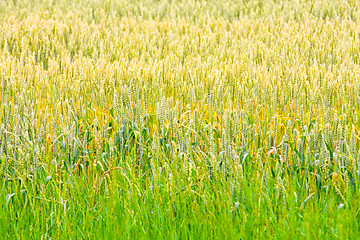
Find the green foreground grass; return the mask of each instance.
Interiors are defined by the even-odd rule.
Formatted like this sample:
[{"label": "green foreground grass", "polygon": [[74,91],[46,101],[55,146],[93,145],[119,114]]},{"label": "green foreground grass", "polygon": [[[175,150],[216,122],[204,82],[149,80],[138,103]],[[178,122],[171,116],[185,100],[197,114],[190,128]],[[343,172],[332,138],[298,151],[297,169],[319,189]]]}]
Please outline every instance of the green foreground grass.
[{"label": "green foreground grass", "polygon": [[95,0],[71,1],[13,0],[0,3],[0,238],[13,239],[305,239],[356,239],[360,234],[360,150],[359,146],[360,114],[360,4],[355,1],[229,1],[166,1],[106,1]]},{"label": "green foreground grass", "polygon": [[250,173],[244,179],[245,185],[231,187],[221,172],[214,172],[213,178],[209,179],[207,166],[200,166],[199,169],[188,172],[184,171],[180,161],[168,170],[172,177],[160,175],[153,186],[150,176],[137,177],[136,168],[127,165],[111,175],[111,182],[106,183],[99,178],[94,189],[93,182],[76,175],[67,175],[61,178],[55,175],[50,178],[47,174],[42,173],[35,179],[24,183],[12,182],[2,189],[0,230],[6,237],[27,238],[59,238],[63,239],[86,238],[94,238],[109,239],[114,238],[129,239],[206,239],[273,238],[277,239],[290,238],[300,239],[305,238],[336,238],[345,239],[358,237],[359,221],[357,190],[351,193],[351,197],[345,206],[339,206],[340,200],[329,185],[321,187],[321,192],[316,192],[308,196],[309,192],[306,188],[306,179],[292,169],[283,174],[285,179],[293,179],[286,182],[286,193],[279,194],[275,186],[276,173],[268,176],[266,184],[255,174],[262,171],[250,163],[244,170]]}]

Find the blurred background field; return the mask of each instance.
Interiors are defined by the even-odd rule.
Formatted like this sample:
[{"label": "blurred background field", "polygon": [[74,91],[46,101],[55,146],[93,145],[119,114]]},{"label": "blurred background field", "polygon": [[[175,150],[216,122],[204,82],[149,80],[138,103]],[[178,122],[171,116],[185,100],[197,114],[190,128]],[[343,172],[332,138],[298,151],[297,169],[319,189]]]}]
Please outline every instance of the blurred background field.
[{"label": "blurred background field", "polygon": [[178,1],[96,1],[66,1],[14,0],[0,2],[0,232],[4,238],[65,239],[83,238],[88,239],[250,239],[255,238],[288,239],[356,238],[359,234],[360,154],[359,148],[360,112],[360,65],[360,4],[356,1],[245,1]]}]

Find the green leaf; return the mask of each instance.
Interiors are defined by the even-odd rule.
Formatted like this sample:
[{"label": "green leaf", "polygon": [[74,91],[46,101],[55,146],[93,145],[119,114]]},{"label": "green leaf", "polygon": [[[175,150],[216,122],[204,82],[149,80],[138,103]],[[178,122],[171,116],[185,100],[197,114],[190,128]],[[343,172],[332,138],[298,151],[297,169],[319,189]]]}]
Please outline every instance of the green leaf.
[{"label": "green leaf", "polygon": [[11,199],[15,194],[16,193],[11,193],[13,194],[7,194],[6,197],[5,201],[6,205],[7,206],[8,206]]}]

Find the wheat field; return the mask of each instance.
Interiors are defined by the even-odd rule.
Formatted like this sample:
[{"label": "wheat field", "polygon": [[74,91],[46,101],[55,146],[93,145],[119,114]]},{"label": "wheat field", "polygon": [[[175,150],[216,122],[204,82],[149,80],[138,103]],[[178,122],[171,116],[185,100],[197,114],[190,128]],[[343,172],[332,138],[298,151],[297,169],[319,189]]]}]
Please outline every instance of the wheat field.
[{"label": "wheat field", "polygon": [[264,239],[356,239],[360,232],[360,150],[359,146],[360,110],[360,2],[348,0],[268,0],[198,0],[117,1],[113,0],[14,0],[0,2],[0,236],[6,239]]}]

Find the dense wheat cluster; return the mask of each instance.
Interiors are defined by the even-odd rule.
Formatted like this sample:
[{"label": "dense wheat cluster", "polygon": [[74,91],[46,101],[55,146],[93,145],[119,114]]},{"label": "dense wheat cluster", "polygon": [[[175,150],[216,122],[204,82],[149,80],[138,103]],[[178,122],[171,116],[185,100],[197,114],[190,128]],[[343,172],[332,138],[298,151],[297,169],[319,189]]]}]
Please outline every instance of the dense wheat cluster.
[{"label": "dense wheat cluster", "polygon": [[0,178],[2,182],[0,201],[0,233],[9,238],[123,238],[205,239],[274,238],[351,238],[359,234],[360,154],[359,148],[360,112],[360,5],[355,1],[190,1],[96,1],[39,1],[16,0],[0,2]]}]

